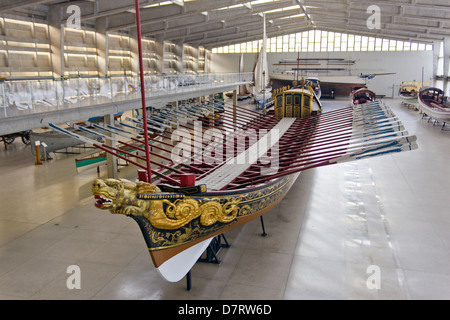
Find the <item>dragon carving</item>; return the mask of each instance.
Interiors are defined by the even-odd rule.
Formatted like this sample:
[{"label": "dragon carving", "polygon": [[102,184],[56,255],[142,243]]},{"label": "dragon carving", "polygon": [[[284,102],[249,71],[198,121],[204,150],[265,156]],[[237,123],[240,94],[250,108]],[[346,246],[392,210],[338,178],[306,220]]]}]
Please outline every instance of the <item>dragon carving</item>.
[{"label": "dragon carving", "polygon": [[230,223],[235,219],[239,211],[239,199],[231,199],[223,204],[216,200],[211,200],[200,203],[200,202],[187,196],[172,202],[166,199],[156,200],[146,200],[138,199],[137,195],[140,193],[160,193],[161,191],[158,187],[149,183],[139,182],[137,184],[125,179],[96,179],[92,186],[92,191],[96,200],[95,206],[100,209],[108,210],[114,214],[120,214],[136,216],[144,216],[151,224],[155,228],[166,230],[175,230],[180,228],[187,224],[194,219],[200,218],[201,225],[206,226],[210,226],[218,222],[223,223]]}]

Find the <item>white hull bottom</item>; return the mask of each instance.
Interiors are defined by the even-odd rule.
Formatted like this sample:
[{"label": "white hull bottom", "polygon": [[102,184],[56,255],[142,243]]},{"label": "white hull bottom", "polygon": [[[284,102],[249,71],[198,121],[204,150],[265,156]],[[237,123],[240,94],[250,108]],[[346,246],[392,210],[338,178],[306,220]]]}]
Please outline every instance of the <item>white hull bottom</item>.
[{"label": "white hull bottom", "polygon": [[422,102],[420,100],[419,103],[422,109],[423,113],[424,113],[430,117],[443,122],[450,122],[450,112],[440,111],[435,110],[431,108]]},{"label": "white hull bottom", "polygon": [[418,98],[416,95],[415,97],[405,96],[399,95],[399,97],[403,100],[418,100]]},{"label": "white hull bottom", "polygon": [[[169,282],[177,282],[183,279],[184,276],[188,273],[198,260],[207,248],[214,237],[212,237],[197,244],[177,254],[163,263],[157,269],[162,276]],[[300,174],[300,172],[294,174],[293,178],[295,182]]]},{"label": "white hull bottom", "polygon": [[263,101],[265,98],[265,101],[267,101],[271,99],[272,98],[272,94],[273,93],[269,92],[265,94],[255,94],[254,96],[255,100],[259,101]]},{"label": "white hull bottom", "polygon": [[157,269],[160,273],[167,281],[172,282],[178,282],[187,274],[197,261],[198,259],[207,248],[213,238],[210,238],[199,243],[179,253],[173,257],[166,261]]}]

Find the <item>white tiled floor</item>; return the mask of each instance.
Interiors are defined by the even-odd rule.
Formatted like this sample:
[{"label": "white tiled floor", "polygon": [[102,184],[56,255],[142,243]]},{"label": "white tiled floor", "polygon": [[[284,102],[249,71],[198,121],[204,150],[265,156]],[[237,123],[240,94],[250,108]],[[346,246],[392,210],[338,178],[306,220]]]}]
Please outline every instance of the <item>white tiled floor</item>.
[{"label": "white tiled floor", "polygon": [[[95,169],[76,172],[73,155],[56,155],[57,159],[37,167],[29,149],[17,140],[7,151],[0,145],[0,299],[450,299],[450,221],[449,198],[450,166],[450,129],[443,130],[422,119],[418,112],[402,107],[398,100],[385,100],[411,133],[418,136],[419,149],[412,152],[316,169],[302,173],[282,203],[265,215],[265,224],[269,237],[261,237],[259,219],[225,234],[232,247],[220,250],[221,265],[197,263],[192,270],[193,290],[188,292],[184,281],[169,283],[162,279],[153,267],[138,226],[131,218],[113,215],[94,208],[90,189],[93,179],[97,177]],[[69,265],[78,265],[81,270],[81,289],[69,290],[66,285]],[[374,264],[380,271],[380,289],[369,289],[366,283],[371,275],[366,269]],[[135,168],[127,168],[120,171],[122,177],[134,178]],[[325,110],[348,102],[324,100]],[[106,174],[104,167],[101,176]]]}]

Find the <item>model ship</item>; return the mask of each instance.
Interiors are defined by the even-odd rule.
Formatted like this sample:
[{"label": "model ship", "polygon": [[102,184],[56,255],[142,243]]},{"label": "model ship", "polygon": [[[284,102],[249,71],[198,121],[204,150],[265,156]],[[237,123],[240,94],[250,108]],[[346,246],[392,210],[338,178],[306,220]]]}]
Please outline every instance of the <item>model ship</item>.
[{"label": "model ship", "polygon": [[[127,130],[118,122],[105,129],[119,137],[144,144],[145,155],[141,156],[130,153],[124,156],[125,150],[92,141],[93,145],[136,166],[138,170],[136,182],[123,179],[98,179],[93,182],[92,189],[97,209],[109,210],[112,214],[123,214],[135,220],[139,226],[154,265],[164,278],[172,282],[181,280],[189,271],[215,237],[229,230],[240,226],[268,212],[285,197],[301,172],[313,168],[416,149],[416,137],[409,135],[390,109],[378,101],[323,113],[314,103],[314,90],[306,83],[301,83],[299,87],[275,95],[275,106],[265,112],[259,112],[213,100],[171,109],[161,110],[155,115],[170,124],[161,131],[152,131],[146,114],[145,94],[142,95],[142,118],[136,120],[140,125]],[[172,154],[170,158],[160,155],[156,150]],[[84,136],[77,135],[78,140],[88,141]],[[61,128],[62,133],[73,134]],[[141,88],[145,88],[141,76]],[[130,143],[120,141],[123,146]],[[139,18],[138,6],[135,12]],[[58,130],[58,126],[50,125]]]}]

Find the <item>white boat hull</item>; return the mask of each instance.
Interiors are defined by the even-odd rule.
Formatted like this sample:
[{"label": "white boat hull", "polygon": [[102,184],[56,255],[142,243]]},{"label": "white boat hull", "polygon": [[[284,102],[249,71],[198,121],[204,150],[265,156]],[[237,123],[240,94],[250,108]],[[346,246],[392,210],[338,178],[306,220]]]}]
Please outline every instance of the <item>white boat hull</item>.
[{"label": "white boat hull", "polygon": [[450,122],[450,108],[448,112],[439,110],[431,107],[429,106],[419,99],[419,104],[423,112],[424,113],[430,117],[434,119],[439,120],[445,122]]}]

